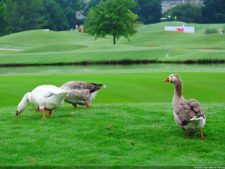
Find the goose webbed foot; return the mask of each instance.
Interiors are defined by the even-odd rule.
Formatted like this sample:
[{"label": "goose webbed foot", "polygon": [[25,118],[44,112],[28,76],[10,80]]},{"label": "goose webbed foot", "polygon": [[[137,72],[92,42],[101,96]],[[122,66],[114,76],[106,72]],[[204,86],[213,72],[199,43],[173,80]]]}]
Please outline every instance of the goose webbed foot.
[{"label": "goose webbed foot", "polygon": [[203,140],[204,137],[201,127],[200,130],[200,138],[202,138]]},{"label": "goose webbed foot", "polygon": [[85,103],[86,108],[89,108],[90,107],[90,103],[88,102]]},{"label": "goose webbed foot", "polygon": [[52,114],[52,110],[49,111],[49,115],[51,118]]},{"label": "goose webbed foot", "polygon": [[189,129],[185,129],[183,130],[185,135],[189,137],[194,137],[195,132],[193,130]]},{"label": "goose webbed foot", "polygon": [[38,106],[35,111],[36,113],[40,112],[40,110]]},{"label": "goose webbed foot", "polygon": [[72,104],[74,109],[78,108],[77,107],[77,104]]}]

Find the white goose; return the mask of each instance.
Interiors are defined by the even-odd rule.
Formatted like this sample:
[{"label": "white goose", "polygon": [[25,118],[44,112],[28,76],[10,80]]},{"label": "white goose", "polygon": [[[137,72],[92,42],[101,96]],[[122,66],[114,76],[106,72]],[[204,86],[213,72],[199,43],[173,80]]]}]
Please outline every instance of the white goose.
[{"label": "white goose", "polygon": [[66,99],[67,93],[67,92],[53,85],[41,85],[32,90],[32,91],[25,94],[22,99],[18,105],[16,113],[17,116],[21,114],[29,103],[31,103],[37,106],[39,110],[42,110],[43,118],[44,119],[46,119],[46,110],[50,111],[49,112],[49,116],[53,115],[52,114],[52,110],[56,108],[60,105],[63,104],[65,97]]},{"label": "white goose", "polygon": [[174,94],[172,102],[174,116],[176,124],[182,128],[185,132],[186,134],[196,132],[198,129],[200,132],[200,137],[203,138],[202,128],[203,128],[206,122],[206,118],[203,111],[202,110],[200,105],[199,102],[193,99],[188,100],[184,99],[183,95],[182,94],[182,83],[178,75],[171,74],[170,76],[166,78],[165,82],[169,82],[174,84],[175,91]]}]

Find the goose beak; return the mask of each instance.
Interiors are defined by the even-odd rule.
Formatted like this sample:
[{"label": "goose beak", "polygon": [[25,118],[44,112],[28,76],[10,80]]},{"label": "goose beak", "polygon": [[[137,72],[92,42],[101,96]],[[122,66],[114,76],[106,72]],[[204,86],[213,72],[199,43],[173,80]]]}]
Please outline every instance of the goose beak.
[{"label": "goose beak", "polygon": [[169,83],[170,82],[168,77],[163,81]]}]

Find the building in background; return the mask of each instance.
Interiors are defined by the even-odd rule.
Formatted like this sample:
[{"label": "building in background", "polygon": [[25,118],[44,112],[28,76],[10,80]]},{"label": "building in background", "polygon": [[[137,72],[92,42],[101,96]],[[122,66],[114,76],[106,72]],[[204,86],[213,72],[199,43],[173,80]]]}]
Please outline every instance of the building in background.
[{"label": "building in background", "polygon": [[204,0],[163,0],[162,3],[162,13],[166,12],[166,11],[175,6],[178,4],[183,3],[188,3],[198,5],[203,5],[204,1],[203,3]]}]

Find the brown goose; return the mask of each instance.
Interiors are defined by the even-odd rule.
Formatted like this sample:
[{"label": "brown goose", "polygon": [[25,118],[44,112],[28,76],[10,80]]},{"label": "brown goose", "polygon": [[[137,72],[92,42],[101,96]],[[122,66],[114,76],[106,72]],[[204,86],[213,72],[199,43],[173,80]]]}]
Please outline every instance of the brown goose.
[{"label": "brown goose", "polygon": [[61,86],[61,89],[65,90],[68,92],[68,96],[66,97],[65,102],[72,104],[75,108],[78,105],[86,105],[86,107],[89,107],[90,105],[91,100],[93,100],[100,89],[105,87],[106,86],[102,84],[90,83],[79,81],[71,81],[66,83]]},{"label": "brown goose", "polygon": [[204,114],[198,101],[197,101],[193,99],[187,100],[186,101],[182,95],[182,83],[178,75],[171,74],[170,76],[166,78],[165,82],[169,82],[174,84],[175,91],[174,94],[172,102],[173,110],[173,112],[176,124],[182,128],[185,132],[186,133],[192,133],[197,131],[198,129],[200,132],[200,137],[203,138],[202,128],[203,128],[206,122],[206,118]]}]

